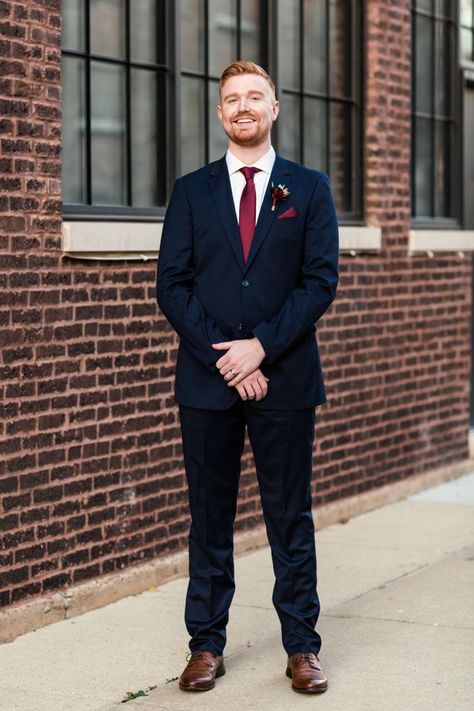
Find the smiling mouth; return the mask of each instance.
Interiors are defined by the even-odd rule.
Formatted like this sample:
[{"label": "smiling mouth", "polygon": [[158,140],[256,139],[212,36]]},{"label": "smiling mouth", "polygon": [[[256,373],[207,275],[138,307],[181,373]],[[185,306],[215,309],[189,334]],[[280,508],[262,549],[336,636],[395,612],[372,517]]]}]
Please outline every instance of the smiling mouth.
[{"label": "smiling mouth", "polygon": [[235,123],[239,125],[250,125],[254,123],[255,121],[254,119],[248,118],[241,118],[236,120],[235,119]]}]

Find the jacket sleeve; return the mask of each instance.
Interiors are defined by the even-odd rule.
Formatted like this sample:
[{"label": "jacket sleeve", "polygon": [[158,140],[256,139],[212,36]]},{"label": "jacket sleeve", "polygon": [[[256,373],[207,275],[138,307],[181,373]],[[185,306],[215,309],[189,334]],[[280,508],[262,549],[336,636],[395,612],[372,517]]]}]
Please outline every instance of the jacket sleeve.
[{"label": "jacket sleeve", "polygon": [[205,312],[203,307],[193,290],[194,264],[193,250],[192,219],[190,207],[183,185],[182,179],[178,179],[175,184],[164,222],[158,262],[156,297],[161,310],[186,346],[199,361],[213,372],[218,372],[215,364],[223,352],[213,349],[211,344],[228,340],[215,323]]},{"label": "jacket sleeve", "polygon": [[269,320],[260,322],[253,330],[254,335],[259,339],[266,353],[265,361],[270,364],[274,362],[301,337],[310,330],[327,309],[335,298],[338,280],[338,226],[336,212],[328,177],[323,173],[316,183],[309,206],[305,228],[305,241],[301,283],[293,290],[275,315]]}]

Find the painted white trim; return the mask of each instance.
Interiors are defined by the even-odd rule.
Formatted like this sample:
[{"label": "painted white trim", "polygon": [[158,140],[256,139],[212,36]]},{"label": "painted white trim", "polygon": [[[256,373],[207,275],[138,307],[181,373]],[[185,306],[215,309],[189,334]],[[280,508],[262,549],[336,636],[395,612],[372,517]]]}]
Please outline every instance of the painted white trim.
[{"label": "painted white trim", "polygon": [[[123,222],[91,221],[79,221],[63,222],[62,231],[62,250],[67,256],[83,259],[128,259],[143,260],[156,259],[160,245],[163,222]],[[339,230],[340,238],[340,251],[353,254],[377,251],[381,248],[382,231],[380,227],[360,226],[341,226]]]},{"label": "painted white trim", "polygon": [[409,252],[425,252],[429,255],[439,252],[474,252],[474,231],[464,230],[423,230],[410,230],[409,237]]}]

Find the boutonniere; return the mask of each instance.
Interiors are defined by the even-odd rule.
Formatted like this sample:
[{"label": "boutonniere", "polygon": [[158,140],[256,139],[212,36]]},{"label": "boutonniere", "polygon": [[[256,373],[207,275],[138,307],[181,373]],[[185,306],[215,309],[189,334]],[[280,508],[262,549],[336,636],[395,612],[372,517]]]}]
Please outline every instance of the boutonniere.
[{"label": "boutonniere", "polygon": [[272,181],[272,188],[271,192],[272,198],[272,206],[271,208],[273,212],[276,208],[277,204],[279,201],[287,199],[290,194],[290,192],[285,185],[281,184],[275,187]]}]

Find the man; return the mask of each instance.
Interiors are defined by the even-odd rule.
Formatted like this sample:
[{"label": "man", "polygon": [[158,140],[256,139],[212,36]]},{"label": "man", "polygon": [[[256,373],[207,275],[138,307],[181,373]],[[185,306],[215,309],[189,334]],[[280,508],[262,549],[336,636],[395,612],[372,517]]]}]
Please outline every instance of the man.
[{"label": "man", "polygon": [[180,338],[176,370],[176,386],[192,522],[189,537],[189,583],[184,614],[192,653],[179,682],[181,690],[208,691],[225,671],[223,658],[229,609],[234,592],[233,529],[246,425],[252,447],[275,574],[273,602],[280,619],[283,645],[288,656],[286,671],[296,692],[323,692],[328,685],[317,656],[322,642],[315,629],[320,607],[316,587],[316,560],[310,489],[316,405],[326,401],[314,325],[335,298],[338,275],[338,226],[328,176],[275,155],[269,134],[280,109],[272,80],[260,66],[240,60],[229,65],[222,74],[217,114],[229,141],[225,157],[177,180],[165,218],[157,274],[157,302]]}]

